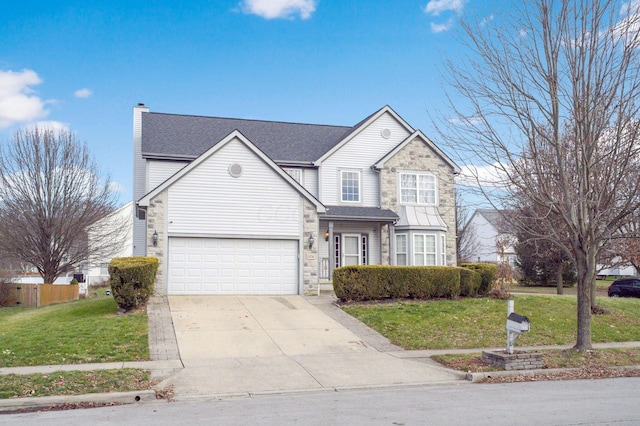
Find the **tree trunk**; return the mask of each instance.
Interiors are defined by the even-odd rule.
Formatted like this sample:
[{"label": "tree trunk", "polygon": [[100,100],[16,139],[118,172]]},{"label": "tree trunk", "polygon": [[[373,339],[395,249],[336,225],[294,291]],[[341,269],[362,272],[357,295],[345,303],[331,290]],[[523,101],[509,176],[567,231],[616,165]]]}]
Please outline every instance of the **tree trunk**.
[{"label": "tree trunk", "polygon": [[556,271],[556,275],[557,293],[559,295],[563,295],[563,273],[564,267],[563,269],[563,264],[559,264],[559,265]]},{"label": "tree trunk", "polygon": [[575,250],[577,275],[577,342],[574,348],[580,350],[592,350],[591,333],[591,289],[596,267],[595,260],[595,252],[580,250]]},{"label": "tree trunk", "polygon": [[595,307],[597,306],[596,293],[596,279],[595,274],[591,281],[590,290],[590,299],[592,311],[593,312]]}]

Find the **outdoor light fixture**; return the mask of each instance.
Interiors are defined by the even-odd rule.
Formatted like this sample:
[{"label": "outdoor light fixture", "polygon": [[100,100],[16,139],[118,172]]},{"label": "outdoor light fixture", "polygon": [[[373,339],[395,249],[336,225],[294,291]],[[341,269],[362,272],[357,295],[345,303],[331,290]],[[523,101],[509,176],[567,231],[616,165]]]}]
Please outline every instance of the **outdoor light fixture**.
[{"label": "outdoor light fixture", "polygon": [[312,234],[309,235],[308,243],[309,249],[312,249],[314,241],[316,240],[314,239]]},{"label": "outdoor light fixture", "polygon": [[325,240],[326,241],[328,241],[330,234],[328,229],[327,232],[326,230],[324,234]]},{"label": "outdoor light fixture", "polygon": [[154,231],[153,235],[152,236],[152,243],[154,247],[157,247],[158,241],[159,236],[158,235],[157,231]]}]

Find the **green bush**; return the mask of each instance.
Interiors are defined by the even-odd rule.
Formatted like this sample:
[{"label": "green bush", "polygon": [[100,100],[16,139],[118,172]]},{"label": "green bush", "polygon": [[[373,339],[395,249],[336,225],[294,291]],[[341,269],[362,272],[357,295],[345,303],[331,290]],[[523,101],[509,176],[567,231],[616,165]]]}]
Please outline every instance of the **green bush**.
[{"label": "green bush", "polygon": [[437,297],[453,298],[460,295],[460,268],[452,267],[421,267],[399,266],[361,265],[338,268],[333,273],[333,284],[336,295],[342,301],[358,301],[403,298],[426,299]]},{"label": "green bush", "polygon": [[127,257],[125,258],[113,258],[109,265],[110,283],[114,298],[116,302],[121,309],[128,310],[144,305],[148,300],[153,291],[155,279],[159,264],[157,258],[151,257]]},{"label": "green bush", "polygon": [[478,272],[481,276],[481,284],[477,294],[486,295],[492,289],[492,285],[494,281],[498,271],[498,267],[496,264],[486,263],[464,263],[459,265],[463,268],[469,269]]},{"label": "green bush", "polygon": [[78,285],[79,283],[77,279],[75,278],[74,278],[70,281],[70,285]]},{"label": "green bush", "polygon": [[477,295],[482,283],[482,276],[477,272],[473,270],[465,268],[460,267],[460,295],[464,297],[473,297],[477,296]]}]

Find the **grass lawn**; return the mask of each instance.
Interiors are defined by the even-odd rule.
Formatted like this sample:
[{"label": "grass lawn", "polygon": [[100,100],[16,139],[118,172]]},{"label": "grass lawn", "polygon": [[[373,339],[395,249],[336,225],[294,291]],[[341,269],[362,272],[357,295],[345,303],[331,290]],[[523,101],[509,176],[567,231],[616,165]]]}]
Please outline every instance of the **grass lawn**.
[{"label": "grass lawn", "polygon": [[[414,301],[343,306],[344,310],[388,338],[393,343],[406,349],[480,348],[506,346],[506,323],[507,301],[489,298],[473,299]],[[516,346],[571,344],[576,343],[576,298],[569,296],[514,295],[515,312],[527,316],[531,322],[531,331],[522,335],[518,340]],[[598,298],[598,304],[611,312],[606,315],[592,316],[592,341],[600,342],[640,341],[640,299],[620,299]]]},{"label": "grass lawn", "polygon": [[145,311],[122,315],[116,315],[117,305],[112,297],[100,297],[36,308],[0,308],[0,367],[30,366],[56,364],[70,364],[149,360],[147,315]]},{"label": "grass lawn", "polygon": [[[510,291],[517,293],[522,293],[545,294],[556,295],[557,291],[556,287],[547,287],[523,286],[515,283],[510,286]],[[596,293],[598,296],[607,297],[607,292],[608,288],[615,279],[611,278],[609,279],[596,281]],[[577,292],[575,284],[573,287],[567,287],[563,288],[563,294],[565,295],[576,296]]]},{"label": "grass lawn", "polygon": [[68,395],[145,390],[150,388],[150,375],[148,371],[135,369],[118,369],[120,370],[79,371],[57,372],[49,374],[16,375],[12,374],[3,376],[0,382],[0,399],[26,397],[36,397],[56,395]]}]

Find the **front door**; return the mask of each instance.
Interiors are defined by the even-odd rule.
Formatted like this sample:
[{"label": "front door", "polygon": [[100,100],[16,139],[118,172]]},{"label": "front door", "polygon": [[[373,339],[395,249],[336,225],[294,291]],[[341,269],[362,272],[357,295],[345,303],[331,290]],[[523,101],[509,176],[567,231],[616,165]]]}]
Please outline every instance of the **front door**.
[{"label": "front door", "polygon": [[342,266],[356,265],[360,265],[362,263],[361,258],[361,236],[357,234],[343,234],[342,249]]}]

